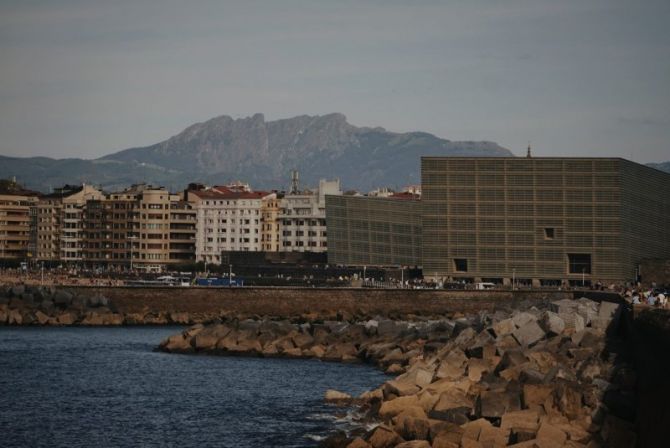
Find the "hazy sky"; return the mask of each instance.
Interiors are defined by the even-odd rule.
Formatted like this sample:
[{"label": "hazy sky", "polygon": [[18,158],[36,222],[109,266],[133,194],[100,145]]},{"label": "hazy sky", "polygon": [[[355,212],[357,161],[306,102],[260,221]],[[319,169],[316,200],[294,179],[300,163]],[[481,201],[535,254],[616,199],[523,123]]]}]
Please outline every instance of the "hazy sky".
[{"label": "hazy sky", "polygon": [[304,114],[343,113],[356,126],[382,126],[391,131],[423,130],[451,140],[492,140],[521,155],[530,139],[536,155],[565,155],[621,156],[641,162],[670,160],[670,0],[649,0],[361,1],[324,0],[226,1],[116,1],[0,0],[0,155],[95,158],[117,150],[156,143],[194,123],[222,114],[241,117],[262,111],[268,120]]}]

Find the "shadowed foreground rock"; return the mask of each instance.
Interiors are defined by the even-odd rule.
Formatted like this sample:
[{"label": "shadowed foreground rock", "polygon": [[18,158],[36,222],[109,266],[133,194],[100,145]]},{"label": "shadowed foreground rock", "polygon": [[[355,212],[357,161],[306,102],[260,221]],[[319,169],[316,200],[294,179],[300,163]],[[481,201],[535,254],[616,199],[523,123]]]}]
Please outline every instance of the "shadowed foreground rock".
[{"label": "shadowed foreground rock", "polygon": [[632,368],[624,359],[625,351],[614,335],[621,313],[619,304],[600,303],[583,298],[578,300],[563,300],[522,310],[499,310],[456,319],[427,320],[412,322],[377,319],[357,322],[331,321],[294,324],[288,321],[256,320],[231,320],[212,325],[197,325],[162,342],[159,349],[167,352],[279,357],[315,358],[327,361],[354,362],[369,361],[390,373],[399,374],[376,389],[351,399],[335,391],[328,391],[326,398],[330,402],[355,404],[364,412],[366,423],[374,422],[378,425],[367,433],[362,430],[344,436],[340,434],[325,442],[324,446],[372,447],[493,447],[504,446],[527,447],[628,447],[636,445],[632,422],[635,418],[635,375]]}]

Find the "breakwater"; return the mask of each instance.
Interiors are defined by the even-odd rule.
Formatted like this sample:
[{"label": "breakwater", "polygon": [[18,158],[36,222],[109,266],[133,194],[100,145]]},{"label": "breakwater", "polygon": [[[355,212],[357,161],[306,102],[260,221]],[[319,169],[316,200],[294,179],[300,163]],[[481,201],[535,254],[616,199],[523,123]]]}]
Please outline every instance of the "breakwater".
[{"label": "breakwater", "polygon": [[397,319],[418,316],[448,316],[494,309],[498,305],[511,305],[527,302],[552,301],[574,297],[576,293],[565,291],[479,291],[407,290],[344,288],[188,288],[86,287],[45,287],[17,285],[0,289],[0,324],[19,325],[137,325],[190,324],[211,322],[232,316],[243,319],[249,317],[269,316],[277,318],[311,320],[347,320],[381,316]]},{"label": "breakwater", "polygon": [[325,398],[338,403],[355,403],[367,414],[363,422],[377,424],[373,430],[334,436],[325,445],[353,448],[495,446],[533,447],[538,446],[633,446],[635,442],[635,377],[629,345],[621,336],[624,308],[621,303],[597,302],[583,298],[518,304],[499,304],[494,311],[481,311],[461,317],[404,321],[379,318],[365,321],[296,323],[264,319],[235,319],[205,326],[199,325],[165,339],[158,348],[166,352],[301,358],[346,362],[368,361],[397,376],[377,388],[354,398],[331,390]]}]

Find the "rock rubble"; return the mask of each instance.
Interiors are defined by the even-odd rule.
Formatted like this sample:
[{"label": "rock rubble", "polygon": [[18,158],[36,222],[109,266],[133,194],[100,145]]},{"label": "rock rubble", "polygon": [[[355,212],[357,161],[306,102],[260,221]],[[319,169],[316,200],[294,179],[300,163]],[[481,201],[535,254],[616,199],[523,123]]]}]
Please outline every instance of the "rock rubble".
[{"label": "rock rubble", "polygon": [[549,303],[544,306],[483,312],[467,317],[410,322],[378,318],[362,321],[315,321],[298,324],[285,320],[229,320],[211,325],[196,325],[163,341],[158,349],[167,352],[278,357],[315,358],[327,361],[352,362],[368,361],[397,376],[376,389],[353,398],[330,390],[325,397],[328,402],[356,404],[376,426],[370,431],[337,436],[325,442],[324,446],[373,447],[425,447],[440,448],[463,447],[633,447],[635,439],[632,423],[635,417],[635,373],[625,358],[625,346],[618,341],[615,335],[622,309],[618,303],[599,303],[583,298]]},{"label": "rock rubble", "polygon": [[155,312],[123,313],[117,310],[109,299],[103,295],[95,294],[87,296],[81,295],[65,289],[58,289],[51,287],[16,285],[9,287],[0,287],[0,325],[81,326],[155,325],[177,324],[187,325],[199,322],[208,322],[221,318],[220,313],[202,313],[198,314],[178,312]]}]

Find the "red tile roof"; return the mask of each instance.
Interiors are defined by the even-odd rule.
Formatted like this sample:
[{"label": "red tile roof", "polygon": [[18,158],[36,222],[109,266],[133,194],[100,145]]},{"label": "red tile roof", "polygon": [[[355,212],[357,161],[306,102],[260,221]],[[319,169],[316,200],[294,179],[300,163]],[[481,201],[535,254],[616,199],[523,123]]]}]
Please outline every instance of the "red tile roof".
[{"label": "red tile roof", "polygon": [[252,192],[244,191],[233,191],[225,187],[220,187],[216,186],[208,190],[188,190],[188,194],[192,194],[204,199],[225,200],[248,199],[262,199],[272,193],[261,191],[256,191]]}]

